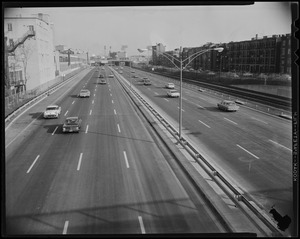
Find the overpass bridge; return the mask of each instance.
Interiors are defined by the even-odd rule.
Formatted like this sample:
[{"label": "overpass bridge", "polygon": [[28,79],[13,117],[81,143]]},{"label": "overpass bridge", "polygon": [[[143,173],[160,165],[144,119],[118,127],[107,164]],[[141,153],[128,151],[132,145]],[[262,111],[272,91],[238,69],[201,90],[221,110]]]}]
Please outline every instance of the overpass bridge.
[{"label": "overpass bridge", "polygon": [[96,64],[101,65],[114,65],[118,66],[121,65],[130,66],[130,61],[132,64],[132,61],[130,60],[125,60],[109,59],[111,60],[107,60],[95,61]]}]

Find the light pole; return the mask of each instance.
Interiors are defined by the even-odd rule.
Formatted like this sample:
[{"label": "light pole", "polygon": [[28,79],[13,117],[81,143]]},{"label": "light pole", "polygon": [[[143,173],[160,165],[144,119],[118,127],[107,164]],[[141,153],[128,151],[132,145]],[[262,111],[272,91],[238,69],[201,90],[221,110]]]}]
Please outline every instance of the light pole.
[{"label": "light pole", "polygon": [[[182,73],[185,68],[196,58],[201,55],[209,51],[216,50],[219,52],[221,52],[225,49],[221,47],[211,48],[199,51],[193,54],[184,60],[182,60],[182,47],[180,47],[179,54],[179,60],[170,55],[166,53],[160,53],[169,60],[176,68],[180,70],[180,87],[179,106],[179,141],[181,140],[182,132]],[[180,63],[180,68],[172,61],[175,60],[179,63]],[[144,51],[148,49],[138,49],[139,52],[143,52]],[[189,61],[183,68],[183,63],[187,61],[188,59]],[[157,52],[157,51],[153,49],[153,51]]]}]

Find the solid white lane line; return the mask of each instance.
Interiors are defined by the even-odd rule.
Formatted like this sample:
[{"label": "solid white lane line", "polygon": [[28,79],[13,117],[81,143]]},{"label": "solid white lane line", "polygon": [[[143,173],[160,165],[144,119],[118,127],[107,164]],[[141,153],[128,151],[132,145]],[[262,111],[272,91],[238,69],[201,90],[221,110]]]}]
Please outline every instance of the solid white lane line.
[{"label": "solid white lane line", "polygon": [[67,234],[68,224],[69,226],[69,221],[65,221],[63,232],[62,234]]},{"label": "solid white lane line", "polygon": [[58,126],[57,126],[52,134],[53,136],[58,128]]},{"label": "solid white lane line", "polygon": [[116,110],[114,108],[114,113],[116,116]]},{"label": "solid white lane line", "polygon": [[269,141],[270,141],[275,144],[286,149],[290,151],[292,151],[292,150],[274,141],[269,139]]},{"label": "solid white lane line", "polygon": [[92,104],[94,104],[94,100],[93,99]]},{"label": "solid white lane line", "polygon": [[71,103],[74,104],[75,100]]},{"label": "solid white lane line", "polygon": [[81,162],[83,153],[81,153],[80,156],[77,168],[77,171],[81,170],[80,169]]},{"label": "solid white lane line", "polygon": [[139,223],[140,225],[142,235],[143,234],[145,234],[145,230],[142,218],[141,216],[138,216]]},{"label": "solid white lane line", "polygon": [[224,117],[224,119],[236,125],[237,125],[237,123],[228,119]]},{"label": "solid white lane line", "polygon": [[36,162],[40,156],[41,155],[38,155],[30,167],[27,171],[26,173],[29,173]]},{"label": "solid white lane line", "polygon": [[112,104],[114,104],[114,101],[112,99]]},{"label": "solid white lane line", "polygon": [[118,123],[117,125],[119,133],[121,133],[121,131]]},{"label": "solid white lane line", "polygon": [[[184,112],[186,110],[182,109],[180,109]],[[178,107],[177,107],[178,109],[180,108]]]},{"label": "solid white lane line", "polygon": [[69,111],[65,111],[67,112],[63,115],[66,116],[68,112]]},{"label": "solid white lane line", "polygon": [[164,101],[165,99],[168,103],[169,101],[169,100],[164,98]]},{"label": "solid white lane line", "polygon": [[241,146],[237,144],[237,146],[243,150],[257,159],[259,159],[259,157],[258,157],[244,148]]},{"label": "solid white lane line", "polygon": [[87,125],[85,133],[89,132],[88,131],[89,125]]},{"label": "solid white lane line", "polygon": [[90,116],[92,114],[92,110],[90,110]]},{"label": "solid white lane line", "polygon": [[250,117],[253,119],[263,123],[268,124],[268,123],[262,120],[258,119],[254,117]]},{"label": "solid white lane line", "polygon": [[199,122],[206,126],[206,127],[210,128],[210,126],[209,126],[203,122],[199,120]]},{"label": "solid white lane line", "polygon": [[123,151],[124,156],[127,168],[129,168],[129,164],[127,158],[126,151]]},{"label": "solid white lane line", "polygon": [[198,104],[197,106],[203,109],[206,109],[204,107]]}]

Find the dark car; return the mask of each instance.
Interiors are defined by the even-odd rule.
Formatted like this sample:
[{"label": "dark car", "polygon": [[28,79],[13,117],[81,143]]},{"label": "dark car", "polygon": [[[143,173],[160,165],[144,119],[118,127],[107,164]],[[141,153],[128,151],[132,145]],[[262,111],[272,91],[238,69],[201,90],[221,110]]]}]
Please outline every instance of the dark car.
[{"label": "dark car", "polygon": [[81,127],[82,120],[78,117],[68,117],[65,121],[65,123],[63,125],[63,131],[64,133],[69,132],[76,132],[78,133]]},{"label": "dark car", "polygon": [[105,77],[101,74],[100,73],[99,78],[103,78]]}]

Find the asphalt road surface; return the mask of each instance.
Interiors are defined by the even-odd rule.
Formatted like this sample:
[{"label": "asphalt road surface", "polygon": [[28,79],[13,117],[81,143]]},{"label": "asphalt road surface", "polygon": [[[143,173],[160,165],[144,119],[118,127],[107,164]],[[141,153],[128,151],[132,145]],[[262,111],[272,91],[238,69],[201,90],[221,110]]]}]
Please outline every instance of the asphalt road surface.
[{"label": "asphalt road surface", "polygon": [[[106,67],[103,73],[107,81],[105,85],[98,84],[98,72],[94,69],[68,83],[62,88],[31,108],[18,119],[14,123],[6,133],[5,184],[7,234],[94,234],[107,233],[111,234],[126,233],[140,234],[145,233],[207,233],[225,232],[225,230],[187,179],[174,173],[166,160],[167,155],[161,151],[149,132],[149,127],[138,114],[116,78],[108,78],[110,71]],[[83,121],[80,133],[62,133],[62,125],[66,117],[79,116]],[[265,142],[281,154],[275,158],[269,157],[263,160],[254,160],[251,171],[257,175],[261,174],[257,169],[266,161],[275,161],[286,154],[285,150],[269,142]],[[237,148],[223,153],[224,157],[237,154],[243,158],[235,165],[248,175],[248,154],[244,152],[236,153],[241,149]],[[42,113],[49,104],[57,104],[62,107],[62,113],[59,119],[43,119]],[[240,135],[246,126],[237,127],[225,121],[227,128]],[[77,95],[82,88],[89,89],[92,95],[88,98],[78,98]],[[271,125],[262,127],[260,122],[254,121],[250,124],[268,131]],[[17,136],[9,137],[9,131],[23,129]],[[163,97],[153,97],[157,101],[162,101],[166,106],[176,102],[165,102]],[[211,110],[202,120],[218,114],[215,110]],[[242,142],[238,143],[250,150],[254,149],[254,144],[246,145]],[[216,134],[208,137],[209,146],[216,138]],[[279,187],[286,187],[286,180],[285,176]],[[161,94],[164,89],[149,87]],[[203,135],[210,130],[202,126],[201,130]],[[230,119],[239,122],[237,116],[231,114]],[[167,106],[166,111],[171,114],[176,113]],[[214,148],[218,151],[225,147],[219,145]],[[288,162],[283,162],[279,167],[284,168]],[[278,174],[267,180],[278,179]],[[253,140],[261,137],[253,134]],[[280,143],[285,144],[285,139],[281,138]],[[215,123],[212,127],[222,128]],[[253,151],[261,157],[260,151]],[[145,92],[149,91],[150,96],[152,91],[145,88]],[[250,141],[248,136],[245,141]]]}]

